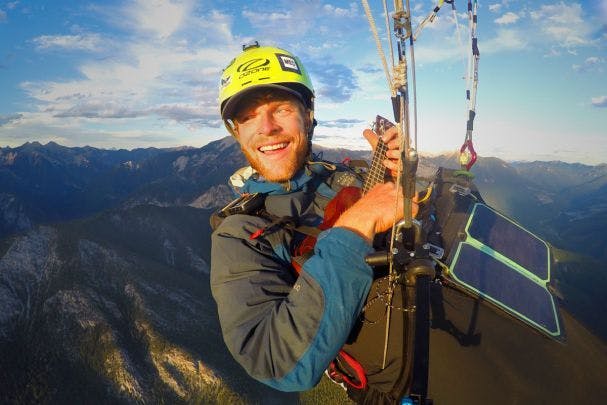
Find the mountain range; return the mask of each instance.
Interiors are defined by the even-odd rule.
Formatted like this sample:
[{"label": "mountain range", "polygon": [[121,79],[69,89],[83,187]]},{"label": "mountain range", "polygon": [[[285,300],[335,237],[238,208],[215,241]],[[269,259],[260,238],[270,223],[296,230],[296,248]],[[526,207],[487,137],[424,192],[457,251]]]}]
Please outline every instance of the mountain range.
[{"label": "mountain range", "polygon": [[[63,147],[57,144],[28,143],[16,148],[0,148],[0,393],[12,403],[116,402],[123,403],[167,402],[172,403],[283,403],[315,401],[309,397],[277,392],[249,379],[225,350],[208,284],[210,249],[209,213],[233,199],[226,178],[246,163],[236,143],[229,137],[198,148],[114,150]],[[563,306],[599,337],[599,352],[606,355],[607,319],[602,313],[607,301],[603,293],[607,285],[607,239],[602,232],[607,224],[607,165],[590,166],[557,162],[507,162],[493,158],[481,158],[474,168],[475,182],[488,203],[552,243],[557,264],[553,278]],[[422,157],[419,174],[429,178],[438,166],[457,167],[457,156]],[[328,160],[368,158],[369,152],[315,148]]]}]

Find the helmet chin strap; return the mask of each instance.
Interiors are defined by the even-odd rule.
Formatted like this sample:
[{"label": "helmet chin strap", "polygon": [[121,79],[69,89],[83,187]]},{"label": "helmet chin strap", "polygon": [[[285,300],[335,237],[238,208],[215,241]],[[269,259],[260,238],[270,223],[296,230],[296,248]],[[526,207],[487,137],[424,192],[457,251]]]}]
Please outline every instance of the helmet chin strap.
[{"label": "helmet chin strap", "polygon": [[314,130],[317,125],[317,122],[314,117],[314,111],[310,109],[309,114],[309,122],[307,130],[308,141],[311,143],[313,136]]},{"label": "helmet chin strap", "polygon": [[224,119],[226,120],[223,120],[225,126],[229,133],[235,138],[236,138],[236,134],[234,126],[232,120]]}]

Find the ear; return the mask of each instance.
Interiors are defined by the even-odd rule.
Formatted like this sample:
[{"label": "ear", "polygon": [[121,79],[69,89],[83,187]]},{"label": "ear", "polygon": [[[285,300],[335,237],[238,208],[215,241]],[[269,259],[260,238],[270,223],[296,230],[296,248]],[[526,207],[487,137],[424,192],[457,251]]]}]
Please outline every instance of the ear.
[{"label": "ear", "polygon": [[314,114],[313,110],[307,109],[306,108],[306,112],[304,115],[304,123],[305,129],[308,134],[313,130],[314,126]]}]

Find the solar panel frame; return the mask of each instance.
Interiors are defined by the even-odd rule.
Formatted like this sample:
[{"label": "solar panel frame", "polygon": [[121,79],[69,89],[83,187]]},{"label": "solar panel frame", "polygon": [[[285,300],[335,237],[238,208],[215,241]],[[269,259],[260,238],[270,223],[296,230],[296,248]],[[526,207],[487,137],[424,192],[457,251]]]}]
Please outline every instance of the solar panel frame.
[{"label": "solar panel frame", "polygon": [[[465,239],[458,242],[456,248],[450,255],[448,276],[458,285],[474,294],[479,296],[549,337],[557,339],[561,337],[563,333],[560,323],[558,308],[552,295],[547,287],[550,280],[551,263],[550,258],[550,250],[548,244],[534,234],[523,228],[515,222],[482,203],[474,203],[464,229]],[[524,267],[514,258],[496,250],[475,238],[474,226],[482,215],[477,213],[490,214],[495,214],[503,229],[505,223],[509,228],[510,241],[517,230],[525,238],[530,238],[537,243],[536,247],[541,246],[545,248],[546,260],[545,277],[537,276],[545,273],[541,271],[534,272]],[[498,290],[484,291],[480,285],[475,286],[472,279],[468,278],[472,273],[465,274],[458,266],[466,266],[465,257],[467,249],[472,249],[485,257],[480,256],[475,259],[478,263],[484,261],[487,267],[492,267],[493,275],[502,277],[502,284],[507,281],[503,274],[499,275],[499,265],[513,272],[511,278],[521,281],[528,281],[529,285],[519,284],[519,288],[516,292],[536,290],[532,296],[518,297],[534,304],[529,311],[525,311],[516,300],[514,293],[510,296],[500,294]],[[481,273],[478,268],[475,277]],[[549,313],[549,318],[543,317]],[[512,249],[508,253],[512,256]],[[503,301],[510,300],[509,304]],[[543,297],[539,296],[540,291]]]}]

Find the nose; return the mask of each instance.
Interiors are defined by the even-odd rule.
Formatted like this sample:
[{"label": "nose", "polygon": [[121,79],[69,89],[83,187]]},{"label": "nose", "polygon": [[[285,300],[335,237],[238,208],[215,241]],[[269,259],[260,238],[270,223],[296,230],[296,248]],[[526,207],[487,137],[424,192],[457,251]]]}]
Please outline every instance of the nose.
[{"label": "nose", "polygon": [[264,111],[260,114],[259,129],[258,127],[259,133],[266,135],[270,135],[274,134],[279,131],[280,127],[276,121],[272,111]]}]

